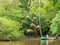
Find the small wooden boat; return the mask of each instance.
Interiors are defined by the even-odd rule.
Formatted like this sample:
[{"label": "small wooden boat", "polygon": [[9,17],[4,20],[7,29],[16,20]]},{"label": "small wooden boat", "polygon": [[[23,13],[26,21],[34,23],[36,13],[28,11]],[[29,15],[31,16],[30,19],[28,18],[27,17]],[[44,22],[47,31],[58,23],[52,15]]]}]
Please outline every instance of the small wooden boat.
[{"label": "small wooden boat", "polygon": [[42,37],[39,39],[44,40],[55,40],[57,38],[55,37]]},{"label": "small wooden boat", "polygon": [[49,37],[48,40],[55,40],[57,38],[55,37]]}]

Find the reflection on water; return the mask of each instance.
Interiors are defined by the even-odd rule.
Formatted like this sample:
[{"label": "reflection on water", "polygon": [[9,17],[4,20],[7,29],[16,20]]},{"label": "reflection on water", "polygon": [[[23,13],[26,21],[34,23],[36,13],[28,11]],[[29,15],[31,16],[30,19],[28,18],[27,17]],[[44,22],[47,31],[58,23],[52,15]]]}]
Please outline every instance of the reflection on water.
[{"label": "reflection on water", "polygon": [[42,40],[40,44],[41,45],[60,45],[60,40]]},{"label": "reflection on water", "polygon": [[0,45],[60,45],[60,40],[40,40],[42,41],[38,40],[25,40],[21,41],[0,41]]}]

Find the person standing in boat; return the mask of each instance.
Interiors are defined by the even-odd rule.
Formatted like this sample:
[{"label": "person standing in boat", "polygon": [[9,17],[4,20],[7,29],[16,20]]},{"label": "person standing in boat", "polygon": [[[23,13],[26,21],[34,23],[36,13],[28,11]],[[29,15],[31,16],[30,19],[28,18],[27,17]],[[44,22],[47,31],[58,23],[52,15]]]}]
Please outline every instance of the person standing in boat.
[{"label": "person standing in boat", "polygon": [[47,33],[46,37],[48,40],[49,37]]}]

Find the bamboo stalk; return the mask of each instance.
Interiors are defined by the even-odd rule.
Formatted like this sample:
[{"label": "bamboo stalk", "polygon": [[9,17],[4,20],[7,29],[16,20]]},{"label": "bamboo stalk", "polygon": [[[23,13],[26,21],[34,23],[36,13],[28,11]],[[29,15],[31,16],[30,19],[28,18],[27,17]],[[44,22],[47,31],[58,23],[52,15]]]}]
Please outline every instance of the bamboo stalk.
[{"label": "bamboo stalk", "polygon": [[41,36],[42,38],[42,30],[41,19],[41,8],[40,10],[41,6],[40,8],[41,4],[41,0],[38,0],[39,4],[39,23],[40,29],[39,27]]}]

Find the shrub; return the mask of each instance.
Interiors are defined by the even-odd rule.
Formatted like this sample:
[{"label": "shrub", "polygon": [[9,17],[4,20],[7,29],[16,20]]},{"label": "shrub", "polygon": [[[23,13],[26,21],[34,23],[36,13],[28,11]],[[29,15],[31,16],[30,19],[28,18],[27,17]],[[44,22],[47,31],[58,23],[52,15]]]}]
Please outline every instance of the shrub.
[{"label": "shrub", "polygon": [[53,18],[50,31],[52,32],[52,36],[54,34],[60,34],[60,30],[59,32],[60,28],[60,10],[56,15],[56,16],[57,17]]},{"label": "shrub", "polygon": [[[18,39],[20,36],[19,26],[20,26],[19,22],[11,20],[12,19],[8,19],[4,17],[0,17],[0,38],[5,39],[6,37],[7,41],[9,39],[16,39],[14,38]],[[17,35],[18,35],[18,36],[17,37]]]}]

